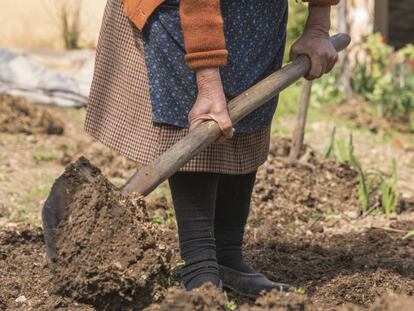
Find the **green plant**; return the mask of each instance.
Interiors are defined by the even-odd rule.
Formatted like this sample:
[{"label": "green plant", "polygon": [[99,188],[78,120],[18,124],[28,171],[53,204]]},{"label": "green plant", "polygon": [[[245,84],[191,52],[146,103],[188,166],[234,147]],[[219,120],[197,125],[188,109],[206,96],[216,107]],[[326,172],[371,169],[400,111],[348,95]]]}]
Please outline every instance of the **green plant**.
[{"label": "green plant", "polygon": [[358,198],[361,204],[363,212],[367,213],[369,209],[369,197],[372,187],[372,185],[370,181],[367,177],[360,163],[354,153],[353,135],[351,133],[349,140],[349,161],[356,170],[358,174],[359,183],[358,190]]},{"label": "green plant", "polygon": [[398,206],[398,197],[396,189],[397,185],[398,178],[398,174],[397,165],[394,158],[392,165],[392,174],[390,179],[386,179],[384,175],[380,171],[375,171],[374,174],[378,176],[380,180],[379,190],[380,190],[381,201],[383,212],[387,214],[395,213]]},{"label": "green plant", "polygon": [[320,107],[323,105],[328,104],[341,103],[345,101],[346,97],[342,86],[338,83],[339,79],[340,71],[337,67],[333,71],[328,74],[324,75],[319,79],[315,81],[312,86],[312,105],[316,107]]},{"label": "green plant", "polygon": [[307,16],[307,6],[297,2],[293,1],[289,1],[289,17],[287,27],[287,47],[285,55],[285,61],[289,61],[289,51],[291,46],[294,42],[303,32]]},{"label": "green plant", "polygon": [[40,162],[42,161],[49,162],[47,161],[52,161],[58,158],[58,152],[57,154],[56,150],[47,150],[39,149],[41,150],[37,150],[34,155],[35,160]]},{"label": "green plant", "polygon": [[[342,162],[349,162],[356,171],[358,175],[358,200],[360,201],[362,210],[365,214],[369,212],[376,215],[383,214],[383,213],[388,214],[395,213],[398,206],[397,184],[398,178],[398,173],[396,161],[393,159],[392,168],[392,176],[388,179],[379,170],[372,170],[365,172],[362,166],[356,156],[355,153],[352,133],[350,134],[349,141],[347,146],[344,140],[335,140],[336,132],[336,127],[332,131],[330,141],[327,150],[325,154],[325,158],[338,158]],[[381,208],[370,212],[370,195],[374,187],[374,181],[378,186],[381,202]],[[336,156],[336,147],[338,150],[338,156]]]},{"label": "green plant", "polygon": [[404,240],[409,239],[413,237],[414,237],[414,230],[410,230],[412,231],[408,231],[407,233],[403,238]]},{"label": "green plant", "polygon": [[[355,48],[354,60],[350,62],[350,77],[352,86],[356,95],[360,96],[368,102],[380,117],[403,119],[414,130],[414,45],[411,44],[398,51],[394,51],[392,47],[386,44],[380,34],[371,34],[366,37],[364,42]],[[314,103],[318,105],[329,103],[342,103],[346,98],[340,82],[340,69],[336,68],[329,74],[324,76],[313,83],[313,89],[312,94]]]},{"label": "green plant", "polygon": [[330,140],[326,151],[324,157],[325,159],[332,158],[330,157],[334,158],[335,156],[335,143],[336,131],[336,127],[334,127],[332,131],[330,136]]},{"label": "green plant", "polygon": [[231,300],[229,300],[228,302],[227,300],[226,306],[228,309],[234,311],[232,310],[236,310],[237,306],[237,303],[235,301]]},{"label": "green plant", "polygon": [[165,220],[163,216],[159,214],[155,214],[153,217],[153,223],[158,224],[164,224],[165,222]]}]

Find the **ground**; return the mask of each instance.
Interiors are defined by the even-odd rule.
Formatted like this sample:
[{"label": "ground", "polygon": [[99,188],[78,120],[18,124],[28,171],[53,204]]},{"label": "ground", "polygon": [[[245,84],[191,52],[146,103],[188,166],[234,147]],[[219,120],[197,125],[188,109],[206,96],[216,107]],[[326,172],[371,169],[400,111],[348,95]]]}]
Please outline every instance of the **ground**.
[{"label": "ground", "polygon": [[[168,187],[164,184],[137,207],[134,203],[114,200],[117,194],[105,177],[118,187],[135,171],[136,165],[95,142],[82,131],[85,109],[28,108],[24,111],[40,124],[35,132],[29,134],[20,117],[0,131],[0,278],[0,309],[11,310],[109,310],[113,309],[184,310],[352,310],[370,307],[374,310],[412,310],[414,287],[414,239],[402,239],[408,231],[414,229],[414,143],[410,134],[388,128],[372,130],[360,129],[356,123],[320,108],[312,108],[306,137],[307,147],[299,165],[291,165],[286,162],[290,144],[288,137],[294,122],[294,105],[286,103],[288,96],[280,101],[279,116],[275,121],[270,156],[258,173],[245,240],[245,256],[252,266],[274,280],[290,283],[298,288],[298,293],[287,295],[272,293],[254,301],[229,293],[224,298],[207,287],[196,293],[186,294],[179,289],[178,269],[181,263],[178,254],[176,227]],[[97,177],[101,185],[107,185],[109,190],[87,191],[79,199],[96,198],[77,210],[75,221],[89,230],[81,235],[73,225],[65,225],[65,237],[60,240],[61,255],[57,265],[46,260],[40,217],[40,210],[55,178],[61,174],[66,166],[83,154],[104,173]],[[358,174],[349,164],[323,157],[335,124],[339,139],[347,140],[352,130],[356,154],[365,168],[378,169],[389,175],[393,157],[397,159],[400,200],[398,213],[374,216],[362,214],[358,194]],[[370,204],[380,204],[377,189],[370,196]],[[134,239],[125,239],[125,229],[129,230]],[[126,213],[118,214],[117,204],[124,208]],[[50,130],[61,124],[64,132]],[[0,120],[6,109],[0,105]],[[151,254],[152,263],[144,254]],[[100,193],[112,194],[101,197]]]}]

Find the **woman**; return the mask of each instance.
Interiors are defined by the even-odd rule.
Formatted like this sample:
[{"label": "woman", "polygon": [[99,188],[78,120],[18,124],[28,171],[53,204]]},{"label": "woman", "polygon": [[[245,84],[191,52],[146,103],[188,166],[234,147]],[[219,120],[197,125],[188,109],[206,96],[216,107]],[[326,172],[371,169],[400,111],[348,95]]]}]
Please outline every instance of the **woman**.
[{"label": "woman", "polygon": [[[278,69],[282,63],[286,34],[287,0],[130,0],[108,0],[98,46],[95,72],[85,126],[87,132],[108,146],[141,164],[146,164],[166,150],[200,123],[209,120],[215,120],[222,130],[223,138],[205,150],[169,179],[177,219],[181,256],[185,263],[181,271],[183,287],[189,291],[207,282],[226,287],[246,296],[255,297],[263,290],[278,289],[282,291],[293,290],[287,285],[274,283],[252,269],[243,259],[241,246],[257,169],[266,159],[269,145],[270,127],[277,100],[273,99],[236,125],[232,125],[227,110],[226,102]],[[309,0],[309,14],[304,32],[291,49],[291,58],[301,54],[309,55],[312,65],[307,78],[312,80],[331,70],[337,60],[337,53],[327,38],[330,25],[330,5],[336,4],[339,0]]]}]

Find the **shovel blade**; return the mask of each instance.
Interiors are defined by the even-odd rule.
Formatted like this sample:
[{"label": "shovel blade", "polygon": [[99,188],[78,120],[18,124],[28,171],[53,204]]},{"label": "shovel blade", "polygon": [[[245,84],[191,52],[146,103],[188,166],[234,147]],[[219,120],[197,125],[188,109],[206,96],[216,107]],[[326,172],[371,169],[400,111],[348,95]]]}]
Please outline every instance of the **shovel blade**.
[{"label": "shovel blade", "polygon": [[59,235],[59,231],[58,226],[63,219],[69,215],[71,206],[75,199],[76,194],[79,188],[86,182],[93,182],[93,177],[99,170],[92,166],[88,160],[84,157],[80,157],[77,161],[69,165],[65,170],[65,171],[54,183],[42,210],[42,220],[45,244],[47,257],[51,259],[55,258],[56,245]]}]

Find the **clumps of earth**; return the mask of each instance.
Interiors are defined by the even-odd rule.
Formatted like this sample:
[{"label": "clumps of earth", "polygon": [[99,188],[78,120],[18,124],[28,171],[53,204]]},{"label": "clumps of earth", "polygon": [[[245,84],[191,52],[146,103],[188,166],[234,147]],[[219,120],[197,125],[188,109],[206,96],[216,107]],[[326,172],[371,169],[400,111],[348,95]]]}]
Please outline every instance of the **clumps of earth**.
[{"label": "clumps of earth", "polygon": [[[169,247],[163,240],[163,231],[155,227],[147,213],[145,203],[141,197],[123,197],[119,191],[94,167],[85,158],[81,158],[76,162],[68,166],[64,174],[69,181],[67,186],[68,190],[74,188],[73,202],[67,207],[71,210],[59,225],[56,248],[53,265],[55,292],[81,302],[86,302],[95,306],[100,309],[111,310],[120,310],[124,308],[141,308],[161,298],[163,289],[167,286],[168,280],[169,261],[171,254]],[[86,168],[91,174],[86,176],[82,173]]]},{"label": "clumps of earth", "polygon": [[33,134],[41,134],[62,135],[64,131],[61,121],[53,115],[47,110],[35,106],[25,99],[21,97],[17,97],[6,94],[0,94],[0,132],[8,133],[12,134],[21,133],[32,135]]},{"label": "clumps of earth", "polygon": [[0,310],[30,309],[37,310],[56,310],[61,309],[86,311],[97,310],[229,310],[234,309],[244,311],[283,310],[370,310],[374,311],[412,310],[414,290],[414,257],[412,240],[403,240],[401,232],[414,229],[413,213],[405,210],[406,220],[400,214],[391,218],[371,217],[372,221],[391,230],[367,227],[364,220],[346,216],[348,209],[355,212],[359,206],[357,198],[358,175],[349,165],[319,159],[310,149],[305,150],[300,163],[291,165],[283,161],[289,151],[289,139],[274,139],[267,163],[259,171],[245,238],[245,258],[253,267],[274,281],[282,281],[303,289],[305,294],[283,294],[271,292],[253,301],[228,292],[226,298],[208,284],[197,291],[188,293],[180,289],[175,274],[179,267],[175,256],[178,250],[177,235],[174,221],[154,222],[149,208],[140,197],[122,197],[117,189],[95,168],[84,158],[68,166],[65,173],[69,181],[66,189],[73,195],[70,211],[61,222],[57,242],[57,255],[50,264],[44,256],[43,232],[38,228],[25,226],[0,229]]}]

